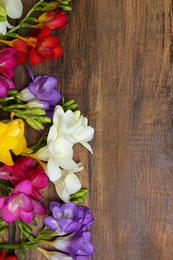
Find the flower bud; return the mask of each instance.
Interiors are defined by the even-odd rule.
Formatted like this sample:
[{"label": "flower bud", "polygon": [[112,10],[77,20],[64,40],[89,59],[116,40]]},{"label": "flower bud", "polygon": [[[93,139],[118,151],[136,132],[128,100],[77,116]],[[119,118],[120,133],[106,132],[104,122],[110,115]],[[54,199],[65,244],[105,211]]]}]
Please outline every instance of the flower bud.
[{"label": "flower bud", "polygon": [[33,129],[40,131],[38,130],[43,130],[44,128],[43,124],[34,119],[30,117],[28,117],[27,116],[26,121]]},{"label": "flower bud", "polygon": [[39,16],[37,20],[34,20],[39,24],[35,25],[34,25],[30,27],[37,28],[47,28],[45,27],[52,29],[62,29],[66,27],[68,25],[67,18],[64,11],[56,11],[58,12],[53,11],[52,12],[48,12],[44,13],[43,14]]},{"label": "flower bud", "polygon": [[56,8],[58,7],[59,3],[58,1],[53,1],[55,2],[46,3],[46,7],[45,5],[42,9],[42,11],[47,11],[45,12],[50,11],[57,9]]},{"label": "flower bud", "polygon": [[29,110],[28,110],[31,114],[40,115],[45,115],[46,114],[45,110],[44,110],[40,108],[34,108]]},{"label": "flower bud", "polygon": [[33,100],[31,101],[30,101],[26,104],[29,109],[32,108],[30,109],[35,108],[40,108],[44,110],[50,109],[49,108],[50,106],[48,102],[45,101]]}]

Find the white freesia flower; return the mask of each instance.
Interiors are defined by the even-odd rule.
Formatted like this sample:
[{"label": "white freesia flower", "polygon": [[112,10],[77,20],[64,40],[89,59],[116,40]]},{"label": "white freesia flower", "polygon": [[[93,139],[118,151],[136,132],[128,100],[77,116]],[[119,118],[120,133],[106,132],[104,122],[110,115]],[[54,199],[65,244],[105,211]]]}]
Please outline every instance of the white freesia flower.
[{"label": "white freesia flower", "polygon": [[84,117],[81,115],[79,110],[74,112],[70,111],[72,110],[67,110],[65,113],[62,107],[58,105],[55,109],[53,119],[53,123],[55,126],[57,130],[59,136],[61,136],[65,138],[74,144],[76,143],[80,143],[84,146],[91,152],[92,152],[91,146],[87,143],[93,138],[94,133],[94,129],[90,126],[88,126],[88,118]]},{"label": "white freesia flower", "polygon": [[0,33],[4,35],[6,34],[7,28],[11,28],[14,27],[10,24],[9,24],[7,20],[7,16],[13,19],[16,19],[21,17],[23,9],[23,6],[21,0],[0,0]]},{"label": "white freesia flower", "polygon": [[81,185],[80,181],[76,175],[75,174],[75,173],[80,171],[84,168],[79,166],[78,164],[78,168],[77,168],[73,171],[62,170],[62,173],[61,178],[54,182],[57,193],[62,200],[66,202],[69,202],[70,198],[70,195],[75,193],[79,191],[81,189]]},{"label": "white freesia flower", "polygon": [[73,145],[78,142],[84,145],[89,150],[92,152],[92,150],[90,146],[87,142],[91,140],[93,136],[94,132],[93,128],[87,125],[87,120],[85,117],[81,116],[79,111],[73,112],[69,110],[65,113],[61,106],[58,105],[55,109],[53,120],[53,124],[50,128],[48,135],[47,142],[47,146],[43,147],[36,153],[35,157],[39,160],[48,162],[45,168],[46,173],[51,181],[54,182],[60,179],[62,175],[61,174],[61,169],[69,171],[75,171],[78,167],[76,163],[73,159]]},{"label": "white freesia flower", "polygon": [[65,169],[66,170],[72,170],[77,168],[77,165],[72,158],[73,156],[73,150],[72,148],[73,144],[69,142],[65,139],[60,137],[58,138],[57,139],[56,132],[54,132],[54,127],[51,127],[48,137],[48,145],[42,148],[36,153],[35,157],[39,160],[46,161],[48,162],[46,166],[44,168],[49,178],[52,182],[54,182],[60,178],[61,178],[61,168]]}]

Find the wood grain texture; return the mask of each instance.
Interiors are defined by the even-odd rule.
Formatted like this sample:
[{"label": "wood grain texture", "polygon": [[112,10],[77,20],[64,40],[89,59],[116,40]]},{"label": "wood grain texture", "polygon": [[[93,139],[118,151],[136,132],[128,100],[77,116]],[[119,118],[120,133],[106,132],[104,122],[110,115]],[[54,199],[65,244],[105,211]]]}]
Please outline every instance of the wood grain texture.
[{"label": "wood grain texture", "polygon": [[[173,108],[173,73],[172,0],[152,0],[106,0],[74,0],[72,4],[73,10],[69,16],[69,27],[55,34],[61,38],[61,44],[64,50],[64,56],[56,62],[48,61],[33,68],[34,75],[46,73],[59,78],[59,87],[65,98],[74,98],[83,114],[89,118],[89,123],[96,129],[95,138],[91,143],[94,151],[92,156],[78,145],[76,152],[76,159],[82,162],[85,168],[80,175],[83,186],[90,189],[89,197],[85,200],[85,205],[89,206],[95,218],[95,223],[92,229],[94,242],[96,250],[92,260],[173,260],[173,254]],[[17,72],[16,79],[19,89],[23,88],[27,80],[24,67],[20,67]],[[50,199],[56,199],[54,188],[50,185],[44,193],[46,206],[48,207]],[[42,255],[38,252],[28,252],[24,260],[44,259]],[[36,0],[23,0],[26,11]],[[33,133],[29,130],[27,135],[31,143],[36,140],[37,135],[33,138]]]}]

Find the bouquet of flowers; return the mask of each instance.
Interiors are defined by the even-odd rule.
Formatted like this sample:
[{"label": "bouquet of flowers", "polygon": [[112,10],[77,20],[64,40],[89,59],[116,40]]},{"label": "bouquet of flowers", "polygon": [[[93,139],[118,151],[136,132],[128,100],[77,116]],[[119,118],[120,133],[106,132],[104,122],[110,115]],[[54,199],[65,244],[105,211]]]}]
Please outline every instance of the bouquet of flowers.
[{"label": "bouquet of flowers", "polygon": [[[82,115],[74,100],[66,101],[57,89],[58,80],[50,75],[33,75],[31,67],[47,60],[55,60],[64,54],[60,44],[60,40],[53,34],[54,30],[64,29],[68,24],[66,12],[71,10],[70,0],[61,0],[55,1],[43,0],[37,1],[27,14],[23,17],[23,4],[21,0],[1,0],[0,5],[0,42],[5,46],[0,51],[0,108],[10,116],[0,121],[0,135],[1,139],[0,148],[0,186],[4,191],[4,196],[0,197],[0,250],[1,248],[0,259],[17,260],[15,255],[6,256],[6,249],[19,250],[20,258],[24,258],[27,250],[38,250],[51,260],[85,260],[92,256],[94,250],[94,246],[91,241],[91,233],[88,229],[93,223],[93,218],[88,208],[77,204],[82,202],[89,190],[83,189],[77,174],[83,169],[82,165],[74,160],[74,147],[79,143],[92,153],[92,149],[89,142],[93,137],[95,131],[88,123],[87,118]],[[22,91],[18,90],[13,79],[15,70],[20,65],[24,64],[29,59],[30,65],[26,69],[30,82]],[[44,198],[40,191],[46,188],[51,181],[57,193],[57,201],[50,201],[50,216],[44,206]],[[2,236],[12,224],[17,225],[20,231],[20,243],[9,244]],[[31,147],[28,147],[24,129],[29,126],[39,133],[39,141]],[[35,219],[36,215],[45,215],[42,228],[37,235],[33,234],[32,226],[37,224]],[[29,28],[29,34],[25,37],[17,32],[21,28]],[[16,19],[22,17],[21,21],[15,26],[9,24],[9,18]],[[49,245],[49,250],[44,248],[44,244]]]}]

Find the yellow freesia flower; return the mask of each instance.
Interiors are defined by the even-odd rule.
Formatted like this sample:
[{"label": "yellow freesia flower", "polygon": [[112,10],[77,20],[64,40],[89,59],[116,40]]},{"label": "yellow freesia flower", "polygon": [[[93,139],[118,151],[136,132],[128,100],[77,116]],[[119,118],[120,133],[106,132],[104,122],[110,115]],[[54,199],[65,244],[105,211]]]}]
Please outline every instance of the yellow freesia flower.
[{"label": "yellow freesia flower", "polygon": [[16,119],[12,120],[8,123],[7,124],[0,122],[0,161],[8,165],[12,165],[14,164],[11,156],[10,150],[16,155],[18,155],[23,152],[24,153],[31,153],[32,151],[31,149],[27,148],[27,145],[26,140],[24,134],[24,122],[20,119]]}]

